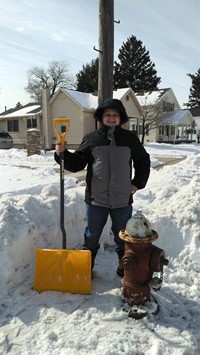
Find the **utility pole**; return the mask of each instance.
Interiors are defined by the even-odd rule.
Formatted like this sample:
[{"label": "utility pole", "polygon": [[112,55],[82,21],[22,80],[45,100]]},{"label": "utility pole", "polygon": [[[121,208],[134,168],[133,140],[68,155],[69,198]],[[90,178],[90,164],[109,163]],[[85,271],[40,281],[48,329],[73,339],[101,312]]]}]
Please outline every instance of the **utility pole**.
[{"label": "utility pole", "polygon": [[98,104],[105,99],[113,97],[113,74],[114,52],[114,0],[99,0],[99,57],[98,80]]}]

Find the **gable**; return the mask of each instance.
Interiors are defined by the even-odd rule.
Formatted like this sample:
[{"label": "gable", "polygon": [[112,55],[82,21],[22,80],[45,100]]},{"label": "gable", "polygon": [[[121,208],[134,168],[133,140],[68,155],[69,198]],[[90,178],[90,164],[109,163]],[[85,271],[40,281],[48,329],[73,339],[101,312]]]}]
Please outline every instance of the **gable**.
[{"label": "gable", "polygon": [[70,100],[71,101],[81,109],[91,110],[96,108],[98,103],[98,99],[97,96],[93,95],[94,94],[80,92],[73,90],[65,90],[61,88],[59,88],[55,94],[51,99],[50,101],[50,105],[56,100],[58,99],[56,98],[62,94],[69,98]]},{"label": "gable", "polygon": [[161,89],[149,92],[137,93],[135,94],[139,102],[142,107],[146,106],[150,106],[161,105],[164,103],[166,103],[166,107],[168,102],[169,103],[174,104],[174,110],[177,110],[181,108],[172,89],[170,88],[166,88],[168,89]]},{"label": "gable", "polygon": [[131,88],[122,88],[115,91],[113,91],[113,98],[121,100],[127,112],[129,118],[132,118],[136,116],[138,117],[139,116],[142,114],[142,108],[136,96]]}]

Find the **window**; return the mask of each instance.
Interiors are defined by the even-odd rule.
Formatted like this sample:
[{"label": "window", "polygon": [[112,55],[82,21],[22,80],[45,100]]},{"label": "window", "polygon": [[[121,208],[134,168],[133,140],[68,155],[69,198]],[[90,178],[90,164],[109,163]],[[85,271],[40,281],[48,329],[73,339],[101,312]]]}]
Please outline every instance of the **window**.
[{"label": "window", "polygon": [[175,135],[175,126],[171,126],[171,135]]},{"label": "window", "polygon": [[31,119],[27,119],[27,129],[33,128],[37,128],[37,119],[35,118],[29,118]]},{"label": "window", "polygon": [[[143,135],[143,125],[140,124],[139,127],[139,135]],[[148,124],[145,125],[145,128],[144,132],[145,130],[145,135],[149,135],[149,130],[148,126],[149,128]],[[132,127],[132,131],[138,132],[137,131],[137,125],[133,124]]]},{"label": "window", "polygon": [[139,135],[142,135],[143,133],[143,125],[139,125]]},{"label": "window", "polygon": [[170,103],[170,102],[163,101],[163,112],[169,112],[174,111],[174,103]]},{"label": "window", "polygon": [[165,133],[165,127],[166,126],[163,125],[159,126],[159,133],[160,135],[164,135]]},{"label": "window", "polygon": [[145,134],[148,135],[149,135],[149,127],[147,123],[145,126]]},{"label": "window", "polygon": [[18,120],[8,120],[7,125],[7,131],[10,132],[19,132],[19,125]]}]

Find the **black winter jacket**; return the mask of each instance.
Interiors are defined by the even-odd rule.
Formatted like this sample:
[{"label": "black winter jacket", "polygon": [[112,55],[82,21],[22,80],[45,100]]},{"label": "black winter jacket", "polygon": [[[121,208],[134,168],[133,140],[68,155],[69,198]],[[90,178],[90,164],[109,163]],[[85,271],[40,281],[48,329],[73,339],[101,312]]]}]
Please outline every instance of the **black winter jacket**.
[{"label": "black winter jacket", "polygon": [[[150,159],[148,154],[135,134],[118,126],[110,129],[104,126],[99,129],[86,135],[78,148],[74,153],[65,150],[64,155],[64,168],[71,172],[76,172],[82,170],[87,166],[85,201],[86,203],[111,208],[118,208],[127,206],[133,202],[131,191],[132,184],[139,189],[145,188],[150,172]],[[59,163],[60,159],[55,152],[55,160]],[[131,175],[134,167],[134,176]]]}]

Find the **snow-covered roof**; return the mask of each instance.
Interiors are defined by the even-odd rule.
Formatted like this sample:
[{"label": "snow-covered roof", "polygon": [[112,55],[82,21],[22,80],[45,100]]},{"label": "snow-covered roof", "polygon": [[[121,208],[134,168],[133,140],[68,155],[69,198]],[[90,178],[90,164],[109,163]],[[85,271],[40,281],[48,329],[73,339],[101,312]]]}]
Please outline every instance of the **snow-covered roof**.
[{"label": "snow-covered roof", "polygon": [[72,90],[62,90],[69,94],[74,100],[78,104],[83,108],[88,109],[95,109],[97,106],[98,101],[98,97],[90,93],[85,93]]},{"label": "snow-covered roof", "polygon": [[136,96],[141,106],[154,105],[159,102],[159,101],[161,98],[169,89],[160,89],[158,90],[149,92],[139,93],[135,93]]},{"label": "snow-covered roof", "polygon": [[32,104],[34,105],[27,105],[27,106],[20,109],[18,109],[10,113],[6,114],[6,113],[0,116],[0,120],[2,118],[9,118],[23,116],[32,116],[37,113],[41,112],[41,105],[37,104]]},{"label": "snow-covered roof", "polygon": [[130,90],[130,88],[121,88],[119,89],[115,90],[117,91],[113,91],[113,97],[114,99],[118,99],[120,100],[126,95],[127,95]]},{"label": "snow-covered roof", "polygon": [[[62,90],[65,92],[73,98],[76,103],[80,105],[82,108],[89,109],[96,109],[96,108],[98,104],[98,97],[90,93],[84,93],[72,90]],[[113,98],[116,99],[122,100],[123,97],[128,94],[128,92],[132,89],[128,88],[124,88],[113,91]]]},{"label": "snow-covered roof", "polygon": [[189,110],[179,110],[171,112],[161,119],[160,122],[161,125],[172,125],[176,126],[181,125],[191,125],[194,119]]}]

